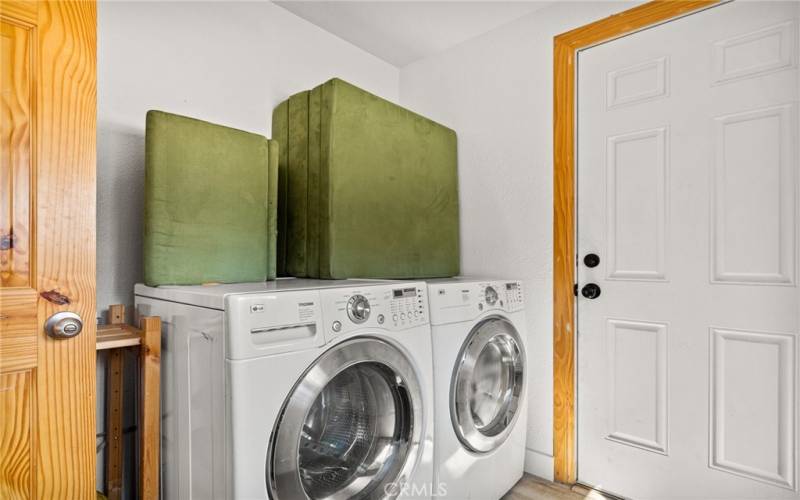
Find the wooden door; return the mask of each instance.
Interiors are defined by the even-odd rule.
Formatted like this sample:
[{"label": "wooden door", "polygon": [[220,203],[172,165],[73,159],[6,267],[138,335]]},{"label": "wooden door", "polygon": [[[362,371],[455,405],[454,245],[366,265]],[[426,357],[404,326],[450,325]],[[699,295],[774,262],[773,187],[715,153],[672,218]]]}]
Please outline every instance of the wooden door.
[{"label": "wooden door", "polygon": [[800,304],[798,289],[798,179],[798,102],[800,95],[798,65],[800,2],[731,2],[579,52],[578,60],[578,433],[578,480],[632,498],[798,499],[798,361]]},{"label": "wooden door", "polygon": [[[94,2],[23,2],[0,0],[0,25],[2,29],[2,51],[0,63],[0,305],[0,498],[90,499],[95,494],[95,246],[96,70],[96,8]],[[60,311],[76,312],[84,320],[81,334],[63,341],[48,337],[43,326],[49,316]]]}]

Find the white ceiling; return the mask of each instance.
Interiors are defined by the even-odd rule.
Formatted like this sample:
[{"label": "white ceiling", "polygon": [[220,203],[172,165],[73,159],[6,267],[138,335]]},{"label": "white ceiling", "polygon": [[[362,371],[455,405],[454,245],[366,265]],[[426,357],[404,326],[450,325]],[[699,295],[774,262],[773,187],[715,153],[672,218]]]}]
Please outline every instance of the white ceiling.
[{"label": "white ceiling", "polygon": [[296,0],[273,2],[284,8],[397,67],[402,67],[412,62],[441,51],[540,9],[552,3],[548,1],[410,1],[384,0],[362,1],[314,1]]}]

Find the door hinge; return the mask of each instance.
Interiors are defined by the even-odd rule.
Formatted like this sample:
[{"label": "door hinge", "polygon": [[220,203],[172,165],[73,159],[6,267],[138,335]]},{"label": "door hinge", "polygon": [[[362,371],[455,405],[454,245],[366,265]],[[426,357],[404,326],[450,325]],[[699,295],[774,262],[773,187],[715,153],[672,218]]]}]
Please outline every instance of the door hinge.
[{"label": "door hinge", "polygon": [[578,285],[579,284],[575,283],[573,288],[573,292],[574,296],[578,297]]}]

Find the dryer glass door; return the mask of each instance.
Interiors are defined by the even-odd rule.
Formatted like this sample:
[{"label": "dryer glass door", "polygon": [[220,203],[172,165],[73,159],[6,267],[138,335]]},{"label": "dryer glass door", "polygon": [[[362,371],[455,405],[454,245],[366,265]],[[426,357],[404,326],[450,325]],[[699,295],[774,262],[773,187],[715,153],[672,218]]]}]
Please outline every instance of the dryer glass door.
[{"label": "dryer glass door", "polygon": [[395,497],[415,464],[420,450],[422,415],[420,386],[411,364],[401,351],[385,342],[370,337],[342,343],[323,354],[303,376],[287,399],[273,433],[267,470],[267,484],[274,499],[378,499]]},{"label": "dryer glass door", "polygon": [[472,451],[479,453],[489,452],[503,443],[512,430],[517,416],[525,378],[525,359],[523,345],[516,328],[507,320],[499,317],[490,317],[475,326],[467,338],[456,361],[451,384],[450,405],[454,429],[461,442]]}]

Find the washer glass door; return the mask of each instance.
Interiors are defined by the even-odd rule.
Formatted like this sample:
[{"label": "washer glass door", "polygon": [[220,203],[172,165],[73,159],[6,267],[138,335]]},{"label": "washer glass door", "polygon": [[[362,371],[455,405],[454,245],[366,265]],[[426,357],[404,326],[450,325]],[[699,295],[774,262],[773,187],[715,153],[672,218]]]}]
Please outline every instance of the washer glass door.
[{"label": "washer glass door", "polygon": [[511,432],[517,415],[525,379],[525,359],[523,345],[518,332],[508,320],[498,317],[490,317],[475,326],[468,336],[457,358],[451,383],[450,406],[454,429],[461,443],[473,452],[482,453],[491,451],[501,445]]},{"label": "washer glass door", "polygon": [[394,498],[412,470],[419,453],[422,419],[420,386],[411,364],[401,351],[386,342],[371,338],[362,338],[342,343],[323,354],[298,382],[284,404],[283,410],[274,430],[267,464],[267,483],[271,496],[276,499],[371,499]]}]

